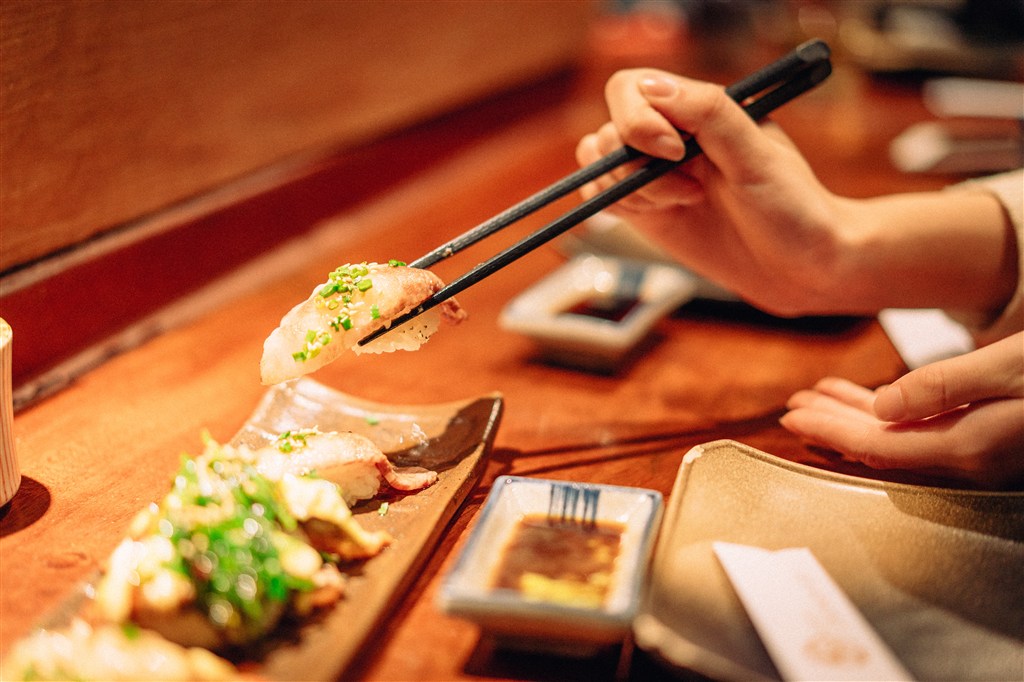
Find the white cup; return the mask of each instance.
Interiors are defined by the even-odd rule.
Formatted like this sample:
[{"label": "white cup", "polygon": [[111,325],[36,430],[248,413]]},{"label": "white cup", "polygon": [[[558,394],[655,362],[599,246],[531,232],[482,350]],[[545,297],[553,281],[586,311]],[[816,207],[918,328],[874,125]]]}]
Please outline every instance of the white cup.
[{"label": "white cup", "polygon": [[21,476],[14,444],[13,429],[12,364],[12,347],[13,333],[9,324],[0,317],[0,506],[7,504],[14,496],[20,486]]}]

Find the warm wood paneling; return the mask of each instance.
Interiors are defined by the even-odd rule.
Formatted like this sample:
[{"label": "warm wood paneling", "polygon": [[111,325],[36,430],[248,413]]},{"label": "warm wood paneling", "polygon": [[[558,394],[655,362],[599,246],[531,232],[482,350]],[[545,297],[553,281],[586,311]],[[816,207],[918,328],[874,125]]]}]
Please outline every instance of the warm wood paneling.
[{"label": "warm wood paneling", "polygon": [[347,1],[319,0],[198,2],[193,0],[5,0],[0,5],[0,141],[3,236],[0,240],[0,273],[134,220],[299,153],[364,142],[496,91],[525,82],[573,60],[583,42],[593,3],[564,0]]}]

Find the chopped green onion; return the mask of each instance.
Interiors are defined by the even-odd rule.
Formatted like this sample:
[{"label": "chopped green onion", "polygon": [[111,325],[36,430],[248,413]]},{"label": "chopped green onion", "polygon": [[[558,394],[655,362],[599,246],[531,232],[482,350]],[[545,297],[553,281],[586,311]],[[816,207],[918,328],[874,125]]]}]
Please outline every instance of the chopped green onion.
[{"label": "chopped green onion", "polygon": [[121,626],[121,630],[126,639],[130,640],[134,640],[138,639],[141,633],[141,628],[135,624],[130,622],[124,622]]},{"label": "chopped green onion", "polygon": [[322,347],[328,345],[332,340],[331,334],[324,332],[319,332],[316,330],[308,330],[305,337],[305,344],[304,348],[292,354],[293,359],[297,362],[304,362],[315,357],[319,354]]},{"label": "chopped green onion", "polygon": [[297,449],[301,449],[307,445],[307,439],[311,436],[321,433],[316,427],[294,431],[289,430],[282,433],[276,439],[277,446],[280,451],[287,454]]},{"label": "chopped green onion", "polygon": [[[369,276],[373,268],[379,268],[380,264],[363,262],[358,264],[346,264],[338,267],[329,274],[328,281],[317,291],[321,299],[331,299],[317,302],[328,310],[338,314],[328,322],[328,326],[336,332],[351,330],[354,326],[352,319],[355,308],[363,304],[353,299],[373,288],[373,281]],[[323,346],[331,342],[330,334],[316,330],[307,330],[304,347],[291,354],[295,362],[304,362],[318,355]],[[381,312],[376,304],[372,304],[370,311],[371,319],[376,320],[381,319]],[[407,266],[404,261],[392,259],[386,263],[391,267]]]}]

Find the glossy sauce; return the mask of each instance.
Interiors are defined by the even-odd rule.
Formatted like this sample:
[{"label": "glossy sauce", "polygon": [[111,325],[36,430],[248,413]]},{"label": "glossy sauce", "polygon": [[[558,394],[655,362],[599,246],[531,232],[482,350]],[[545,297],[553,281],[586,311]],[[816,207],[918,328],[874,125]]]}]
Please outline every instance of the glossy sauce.
[{"label": "glossy sauce", "polygon": [[582,301],[564,310],[560,314],[578,315],[595,318],[612,322],[621,322],[635,309],[639,306],[640,302],[637,298],[614,298],[612,299],[591,299]]},{"label": "glossy sauce", "polygon": [[619,553],[624,524],[602,521],[587,524],[550,522],[543,513],[523,517],[514,528],[494,575],[493,587],[518,590],[525,598],[584,607],[597,607],[603,603],[611,587],[615,561]]}]

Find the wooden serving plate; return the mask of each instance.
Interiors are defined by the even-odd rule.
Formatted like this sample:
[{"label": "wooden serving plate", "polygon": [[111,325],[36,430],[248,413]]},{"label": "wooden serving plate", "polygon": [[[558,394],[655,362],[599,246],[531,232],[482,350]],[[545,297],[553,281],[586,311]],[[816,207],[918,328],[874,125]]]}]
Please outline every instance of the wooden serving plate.
[{"label": "wooden serving plate", "polygon": [[[338,680],[419,573],[429,554],[483,471],[503,411],[503,399],[497,394],[453,402],[427,405],[391,405],[359,399],[304,377],[295,381],[271,387],[231,442],[235,445],[261,446],[271,442],[283,431],[314,427],[324,431],[352,431],[372,439],[397,465],[426,467],[439,473],[437,483],[415,494],[392,494],[359,503],[351,509],[361,525],[369,531],[386,530],[393,538],[393,543],[373,559],[339,567],[348,577],[344,597],[331,608],[296,626],[284,625],[257,648],[229,658],[244,672],[268,680]],[[88,582],[43,622],[42,627],[59,628],[87,611],[94,581]]]}]

